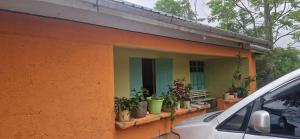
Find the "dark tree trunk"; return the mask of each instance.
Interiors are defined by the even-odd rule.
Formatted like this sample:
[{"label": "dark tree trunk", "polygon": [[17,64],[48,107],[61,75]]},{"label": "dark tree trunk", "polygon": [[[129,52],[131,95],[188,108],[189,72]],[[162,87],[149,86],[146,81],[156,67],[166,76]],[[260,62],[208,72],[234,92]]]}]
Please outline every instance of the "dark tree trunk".
[{"label": "dark tree trunk", "polygon": [[[270,48],[271,50],[273,47],[273,33],[272,28],[273,24],[272,22],[272,18],[270,14],[271,13],[270,4],[268,1],[269,0],[264,0],[264,16],[265,34],[265,38],[268,42],[269,40]],[[272,53],[269,53],[267,54],[269,58],[266,62],[266,71],[267,75],[264,80],[266,84],[274,80],[273,73],[273,68]]]},{"label": "dark tree trunk", "polygon": [[272,18],[270,14],[271,12],[270,5],[268,1],[269,0],[264,0],[264,17],[265,33],[265,39],[269,41],[270,44],[272,44],[271,47],[272,49],[273,43],[273,30],[272,32],[273,23]]}]

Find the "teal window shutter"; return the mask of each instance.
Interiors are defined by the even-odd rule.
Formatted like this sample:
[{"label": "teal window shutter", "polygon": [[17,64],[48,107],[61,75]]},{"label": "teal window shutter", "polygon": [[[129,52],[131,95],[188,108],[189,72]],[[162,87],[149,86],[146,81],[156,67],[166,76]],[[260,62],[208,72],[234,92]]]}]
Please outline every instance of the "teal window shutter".
[{"label": "teal window shutter", "polygon": [[156,83],[156,95],[158,96],[162,96],[164,91],[165,93],[169,90],[169,86],[172,84],[173,78],[173,70],[172,59],[156,59],[155,61]]},{"label": "teal window shutter", "polygon": [[204,63],[200,61],[190,61],[190,77],[191,81],[192,89],[197,90],[205,89],[205,85],[204,72]]},{"label": "teal window shutter", "polygon": [[142,71],[142,59],[140,58],[131,58],[129,59],[130,71],[130,96],[132,96],[132,90],[135,89],[139,89],[143,86]]}]

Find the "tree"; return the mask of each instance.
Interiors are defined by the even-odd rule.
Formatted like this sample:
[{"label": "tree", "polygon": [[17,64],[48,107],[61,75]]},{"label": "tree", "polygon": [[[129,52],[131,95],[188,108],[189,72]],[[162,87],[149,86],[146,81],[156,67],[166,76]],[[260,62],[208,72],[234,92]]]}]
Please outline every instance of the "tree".
[{"label": "tree", "polygon": [[197,13],[192,10],[191,5],[189,1],[190,0],[158,0],[155,4],[155,5],[154,9],[171,14],[181,17],[182,17],[189,20],[198,20],[197,17]]},{"label": "tree", "polygon": [[[219,27],[223,29],[248,35],[249,36],[266,39],[273,48],[277,41],[287,36],[293,36],[295,41],[299,41],[300,33],[300,0],[211,0],[208,4],[211,10],[211,16],[207,18],[209,22],[219,22]],[[258,66],[257,69],[258,78],[264,79],[263,84],[270,82],[276,78],[276,75],[272,73],[275,72],[273,60],[279,60],[271,54],[275,51],[272,51],[266,55],[256,60],[261,60],[265,63],[263,67]],[[259,73],[263,71],[265,73]],[[258,61],[257,63],[262,62]]]},{"label": "tree", "polygon": [[[277,47],[279,48],[273,48],[271,52],[265,55],[263,55],[257,59],[257,79],[258,87],[261,87],[268,83],[268,81],[263,77],[266,77],[266,74],[272,74],[272,78],[273,76],[275,80],[276,79],[288,73],[293,70],[300,68],[300,51],[295,48],[291,47],[285,48],[281,48]],[[266,65],[264,64],[266,63],[273,58],[273,62],[271,66],[273,70],[272,69],[272,73],[268,73],[266,72],[268,71],[264,70]]]},{"label": "tree", "polygon": [[[293,35],[295,40],[299,40],[300,26],[300,0],[211,0],[208,4],[211,10],[211,15],[208,19],[209,22],[219,22],[219,27],[223,29],[229,30],[235,32],[242,33],[251,36],[260,38],[264,38],[269,41],[272,46],[280,39],[286,36]],[[282,32],[287,29],[287,32]]]}]

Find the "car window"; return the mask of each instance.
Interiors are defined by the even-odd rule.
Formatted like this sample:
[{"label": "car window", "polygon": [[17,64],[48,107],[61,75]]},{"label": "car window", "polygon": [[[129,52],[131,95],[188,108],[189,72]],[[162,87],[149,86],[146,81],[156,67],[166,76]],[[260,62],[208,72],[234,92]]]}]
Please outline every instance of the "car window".
[{"label": "car window", "polygon": [[271,134],[274,134],[288,136],[293,136],[300,137],[300,81],[295,81],[297,82],[294,82],[282,89],[277,90],[271,93],[264,98],[265,100],[262,106],[262,110],[269,112],[271,121]]},{"label": "car window", "polygon": [[222,130],[239,131],[245,131],[245,129],[247,126],[248,121],[250,116],[249,117],[250,110],[251,112],[252,103],[249,104],[237,112],[232,116],[228,119],[223,122],[217,129]]}]

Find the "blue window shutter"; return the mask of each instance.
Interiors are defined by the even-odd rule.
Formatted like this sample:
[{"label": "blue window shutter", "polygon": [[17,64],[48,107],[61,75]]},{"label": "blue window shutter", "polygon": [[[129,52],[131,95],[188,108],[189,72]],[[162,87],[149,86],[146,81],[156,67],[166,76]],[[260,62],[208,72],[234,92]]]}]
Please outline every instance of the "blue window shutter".
[{"label": "blue window shutter", "polygon": [[204,69],[204,63],[196,61],[191,61],[190,64],[190,77],[191,81],[192,89],[197,90],[201,89],[205,89],[205,81],[203,67]]},{"label": "blue window shutter", "polygon": [[155,62],[156,81],[156,95],[158,96],[162,96],[163,92],[167,92],[169,88],[169,85],[171,85],[173,80],[173,70],[172,59],[156,59]]},{"label": "blue window shutter", "polygon": [[142,59],[140,58],[131,58],[129,59],[130,71],[130,96],[132,96],[132,94],[131,94],[133,89],[139,89],[143,86],[142,71]]},{"label": "blue window shutter", "polygon": [[198,86],[197,85],[197,80],[196,76],[197,78],[196,74],[198,73],[195,72],[191,72],[190,74],[191,78],[190,76],[192,88],[196,90],[197,90]]},{"label": "blue window shutter", "polygon": [[204,73],[202,72],[200,72],[200,87],[198,88],[203,89],[205,89],[205,84]]}]

